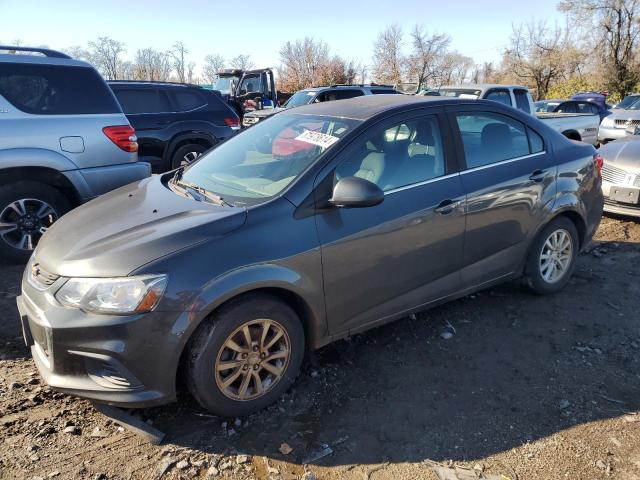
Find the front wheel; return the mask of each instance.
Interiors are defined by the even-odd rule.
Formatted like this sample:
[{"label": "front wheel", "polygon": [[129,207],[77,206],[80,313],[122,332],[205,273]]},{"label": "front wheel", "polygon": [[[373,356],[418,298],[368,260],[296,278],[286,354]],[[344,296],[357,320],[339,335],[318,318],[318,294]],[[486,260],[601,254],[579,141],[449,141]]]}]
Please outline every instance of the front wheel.
[{"label": "front wheel", "polygon": [[259,410],[276,401],[293,383],[299,372],[304,353],[304,332],[298,316],[288,305],[268,295],[252,294],[232,301],[224,306],[199,328],[191,342],[187,368],[189,390],[202,407],[221,416],[243,416]]},{"label": "front wheel", "polygon": [[533,243],[527,261],[525,272],[525,277],[531,289],[535,292],[541,294],[548,294],[555,293],[563,289],[568,282],[574,270],[579,250],[578,232],[573,222],[565,217],[558,217],[549,223],[540,233]]}]

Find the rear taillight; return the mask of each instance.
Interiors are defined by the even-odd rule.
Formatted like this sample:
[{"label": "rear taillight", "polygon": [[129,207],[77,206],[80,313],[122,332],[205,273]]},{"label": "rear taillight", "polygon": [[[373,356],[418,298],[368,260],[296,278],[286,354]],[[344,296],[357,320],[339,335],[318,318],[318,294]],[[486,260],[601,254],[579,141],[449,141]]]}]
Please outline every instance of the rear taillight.
[{"label": "rear taillight", "polygon": [[119,126],[114,126],[104,127],[102,130],[107,137],[122,150],[133,153],[138,151],[138,147],[137,138],[135,134],[135,129],[129,125],[121,125]]},{"label": "rear taillight", "polygon": [[224,119],[225,124],[230,127],[234,129],[236,129],[240,127],[240,121],[238,117],[228,117]]},{"label": "rear taillight", "polygon": [[593,156],[593,159],[594,165],[599,176],[601,176],[602,169],[603,165],[603,157],[598,153]]}]

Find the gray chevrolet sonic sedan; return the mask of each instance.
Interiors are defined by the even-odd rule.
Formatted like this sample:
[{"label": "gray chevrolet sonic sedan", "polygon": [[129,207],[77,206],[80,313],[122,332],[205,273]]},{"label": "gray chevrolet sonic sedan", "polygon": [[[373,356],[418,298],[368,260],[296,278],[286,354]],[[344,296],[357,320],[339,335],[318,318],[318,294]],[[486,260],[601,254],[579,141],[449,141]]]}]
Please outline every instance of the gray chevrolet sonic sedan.
[{"label": "gray chevrolet sonic sedan", "polygon": [[122,187],[67,214],[45,233],[24,274],[18,305],[25,337],[41,375],[54,389],[119,406],[142,407],[174,401],[178,379],[183,378],[191,393],[204,408],[224,416],[246,415],[275,401],[291,385],[299,371],[305,350],[321,347],[327,343],[523,275],[533,291],[543,294],[558,292],[568,283],[581,248],[589,241],[599,222],[603,206],[600,170],[603,163],[592,146],[571,141],[525,113],[488,101],[383,95],[305,106],[273,116],[219,145],[189,167]]}]

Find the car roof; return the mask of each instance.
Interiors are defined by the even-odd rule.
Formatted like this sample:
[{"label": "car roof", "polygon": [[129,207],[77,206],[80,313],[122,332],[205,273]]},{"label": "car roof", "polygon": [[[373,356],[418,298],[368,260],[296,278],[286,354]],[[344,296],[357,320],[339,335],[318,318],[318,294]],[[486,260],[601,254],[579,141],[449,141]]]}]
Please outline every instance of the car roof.
[{"label": "car roof", "polygon": [[420,106],[432,106],[448,104],[482,104],[496,106],[497,102],[478,100],[469,100],[447,97],[433,96],[429,97],[391,94],[381,94],[356,97],[349,99],[299,106],[293,109],[288,109],[281,113],[285,115],[309,115],[347,118],[364,121],[384,112],[399,111]]},{"label": "car roof", "polygon": [[107,83],[111,86],[123,85],[146,86],[166,86],[173,87],[194,88],[192,87],[202,88],[196,85],[176,82],[151,81],[137,80],[108,80]]},{"label": "car roof", "polygon": [[89,63],[79,60],[69,58],[47,57],[42,55],[22,54],[0,54],[0,62],[5,63],[30,64],[44,65],[63,66],[86,67],[93,68]]},{"label": "car roof", "polygon": [[326,86],[310,87],[300,90],[300,92],[315,92],[327,90],[352,89],[366,88],[375,89],[380,89],[395,90],[393,86],[389,85],[361,84],[351,84],[353,85],[345,84],[341,84],[339,85],[330,85]]},{"label": "car roof", "polygon": [[577,100],[565,99],[546,99],[542,100],[539,100],[533,103],[551,102],[561,102],[559,103],[570,101],[575,101]]},{"label": "car roof", "polygon": [[494,88],[500,88],[523,89],[528,90],[528,88],[524,86],[520,85],[496,84],[487,83],[485,84],[470,84],[448,85],[442,86],[437,90],[448,89],[469,89],[486,90]]}]

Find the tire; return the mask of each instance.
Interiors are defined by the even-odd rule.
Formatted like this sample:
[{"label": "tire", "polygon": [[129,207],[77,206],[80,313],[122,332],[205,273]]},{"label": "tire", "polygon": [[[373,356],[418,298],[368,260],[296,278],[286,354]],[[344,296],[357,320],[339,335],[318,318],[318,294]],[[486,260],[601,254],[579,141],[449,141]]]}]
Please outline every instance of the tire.
[{"label": "tire", "polygon": [[[530,288],[538,294],[552,294],[561,291],[569,281],[574,271],[579,252],[578,232],[573,222],[566,217],[560,216],[551,221],[538,235],[530,248],[525,268],[525,278]],[[557,245],[567,245],[567,249],[560,248],[556,250],[551,248],[555,242],[551,235],[556,235]],[[562,260],[569,254],[567,261]]]},{"label": "tire", "polygon": [[[274,402],[292,385],[300,370],[304,354],[305,339],[301,321],[292,308],[275,298],[265,294],[248,294],[225,305],[199,327],[190,343],[187,360],[187,383],[189,391],[202,407],[215,414],[226,417],[244,416],[264,408]],[[244,325],[248,325],[250,338],[258,343],[253,349],[246,349]],[[271,321],[264,344],[261,339],[265,324],[261,320]],[[266,347],[275,337],[277,341],[273,347],[263,350],[262,346]],[[228,347],[230,337],[235,343],[233,349]],[[283,357],[288,345],[288,358]],[[274,354],[278,359],[268,361]],[[280,328],[283,335],[277,337]],[[256,374],[260,381],[260,393]],[[242,389],[248,376],[247,386]]]},{"label": "tire", "polygon": [[[203,153],[209,149],[201,144],[190,143],[182,146],[175,150],[172,156],[171,163],[171,170],[178,168],[184,164],[189,164]],[[190,160],[188,162],[186,157],[190,156],[197,155]]]},{"label": "tire", "polygon": [[[0,256],[12,262],[21,263],[26,263],[42,234],[42,228],[48,228],[58,219],[72,208],[71,203],[60,191],[50,185],[31,181],[20,181],[6,185],[0,187]],[[17,228],[5,227],[9,224],[15,224]],[[42,210],[46,206],[51,208]],[[25,214],[21,216],[18,211]]]}]

